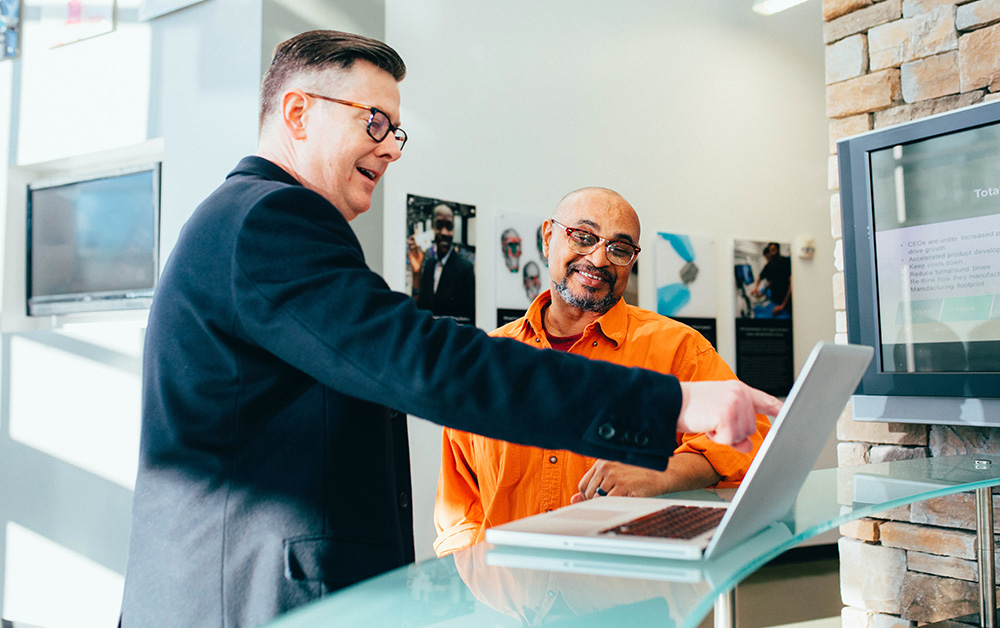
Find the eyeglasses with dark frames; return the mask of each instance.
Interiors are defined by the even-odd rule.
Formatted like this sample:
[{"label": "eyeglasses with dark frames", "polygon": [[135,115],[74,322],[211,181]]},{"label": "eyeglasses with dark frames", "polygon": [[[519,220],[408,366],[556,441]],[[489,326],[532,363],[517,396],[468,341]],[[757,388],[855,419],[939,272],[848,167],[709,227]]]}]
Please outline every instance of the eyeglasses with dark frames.
[{"label": "eyeglasses with dark frames", "polygon": [[627,266],[641,250],[639,246],[622,240],[611,240],[598,236],[587,230],[569,227],[552,219],[551,222],[565,230],[571,251],[580,255],[587,255],[593,252],[601,242],[605,243],[606,256],[611,263],[620,266]]},{"label": "eyeglasses with dark frames", "polygon": [[317,94],[305,92],[307,96],[339,104],[367,110],[371,113],[367,123],[367,134],[375,141],[381,143],[391,132],[401,151],[407,140],[407,135],[404,130],[392,124],[387,114],[375,107],[355,102],[333,98]]}]

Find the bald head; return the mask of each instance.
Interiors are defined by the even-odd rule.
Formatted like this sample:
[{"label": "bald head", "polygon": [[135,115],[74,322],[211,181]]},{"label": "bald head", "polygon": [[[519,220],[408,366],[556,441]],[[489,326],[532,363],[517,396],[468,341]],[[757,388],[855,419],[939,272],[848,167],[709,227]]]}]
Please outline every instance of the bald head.
[{"label": "bald head", "polygon": [[638,244],[640,233],[640,224],[638,216],[633,207],[618,193],[610,189],[598,187],[585,187],[566,194],[559,202],[553,212],[553,217],[556,221],[573,227],[577,221],[582,220],[591,226],[612,225],[625,230],[611,235],[600,233],[603,237],[628,240],[634,244]]},{"label": "bald head", "polygon": [[453,220],[453,211],[448,205],[444,204],[440,204],[435,206],[433,210],[433,220],[442,219],[449,220]]},{"label": "bald head", "polygon": [[[560,314],[571,315],[573,310],[601,315],[621,299],[627,285],[635,257],[623,264],[620,251],[638,248],[640,233],[639,219],[633,207],[618,193],[605,188],[589,187],[571,192],[561,199],[553,212],[553,218],[543,224],[543,251],[549,259],[550,278],[554,294],[553,305],[557,320]],[[582,230],[602,239],[594,246],[580,246],[577,240]],[[620,243],[615,246],[615,264],[609,257],[609,242]]]}]

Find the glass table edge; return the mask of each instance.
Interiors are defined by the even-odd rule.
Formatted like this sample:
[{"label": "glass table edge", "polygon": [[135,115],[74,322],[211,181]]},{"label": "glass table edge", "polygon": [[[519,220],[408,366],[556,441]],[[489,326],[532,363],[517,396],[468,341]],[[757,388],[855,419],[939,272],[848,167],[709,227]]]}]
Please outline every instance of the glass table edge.
[{"label": "glass table edge", "polygon": [[[685,615],[676,628],[696,628],[712,609],[717,598],[731,590],[750,575],[788,550],[798,546],[804,541],[847,523],[902,506],[929,499],[1000,485],[1000,455],[960,454],[956,456],[896,461],[813,470],[796,499],[796,506],[803,500],[803,493],[817,488],[809,484],[825,483],[822,514],[811,509],[807,514],[808,520],[796,521],[792,524],[796,529],[790,537],[763,549],[737,567],[720,574],[720,578]],[[923,461],[955,461],[985,458],[992,461],[991,469],[983,469],[984,474],[991,470],[995,475],[972,481],[930,486],[925,490],[874,504],[861,503],[841,504],[837,498],[838,484],[860,472],[877,472],[892,467],[919,466]],[[301,628],[323,625],[331,620],[323,602],[345,595],[360,595],[375,603],[377,599],[361,591],[378,582],[396,579],[413,565],[404,566],[350,586],[274,619],[266,628]],[[757,537],[752,537],[715,560],[724,559],[739,551]],[[448,559],[429,558],[421,563]],[[718,496],[714,493],[709,499],[717,502]],[[941,481],[933,478],[923,478],[927,481]]]},{"label": "glass table edge", "polygon": [[[809,539],[839,527],[844,524],[903,506],[936,498],[1000,485],[1000,455],[960,454],[971,459],[992,459],[991,470],[998,475],[971,482],[948,484],[941,484],[933,488],[877,503],[860,503],[842,504],[835,499],[831,506],[840,512],[830,517],[817,517],[818,521],[812,521],[794,532],[791,537],[762,552],[720,581],[687,615],[677,628],[695,628],[712,611],[716,600],[766,564]],[[891,461],[887,462],[813,470],[810,475],[814,479],[829,475],[834,481],[833,491],[837,491],[837,484],[857,473],[874,471],[913,461]],[[737,552],[756,537],[750,539],[729,551]],[[802,498],[802,492],[810,488],[807,483],[800,491],[796,506]],[[935,460],[958,457],[946,456]],[[810,511],[809,515],[816,515],[816,511]],[[929,458],[917,460],[933,460]]]}]

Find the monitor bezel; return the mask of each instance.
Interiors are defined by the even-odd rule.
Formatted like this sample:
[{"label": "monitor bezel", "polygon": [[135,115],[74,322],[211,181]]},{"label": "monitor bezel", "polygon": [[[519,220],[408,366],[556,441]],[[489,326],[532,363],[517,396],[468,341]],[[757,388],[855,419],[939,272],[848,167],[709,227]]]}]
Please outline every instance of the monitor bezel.
[{"label": "monitor bezel", "polygon": [[[26,190],[25,261],[25,313],[30,317],[56,316],[85,313],[148,309],[151,305],[152,295],[159,281],[160,265],[160,249],[161,161],[146,162],[89,171],[84,173],[41,179],[29,183]],[[152,250],[153,276],[152,287],[130,290],[100,291],[86,291],[64,295],[32,295],[32,289],[33,229],[32,210],[33,192],[52,188],[129,175],[144,172],[152,172],[153,245]]]},{"label": "monitor bezel", "polygon": [[955,133],[1000,122],[1000,101],[992,101],[839,140],[837,146],[841,201],[844,272],[848,341],[853,344],[864,344],[875,348],[875,356],[864,375],[858,389],[858,394],[896,396],[999,398],[1000,394],[1000,373],[965,372],[961,373],[912,373],[884,372],[882,361],[876,278],[871,170],[869,155],[875,151]]}]

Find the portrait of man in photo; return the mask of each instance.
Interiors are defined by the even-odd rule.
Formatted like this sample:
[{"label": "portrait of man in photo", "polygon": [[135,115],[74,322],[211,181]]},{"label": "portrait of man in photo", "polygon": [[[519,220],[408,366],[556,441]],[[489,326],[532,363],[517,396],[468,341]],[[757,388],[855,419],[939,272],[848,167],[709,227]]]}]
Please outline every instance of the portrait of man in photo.
[{"label": "portrait of man in photo", "polygon": [[469,243],[475,240],[470,228],[474,223],[475,207],[431,198],[408,195],[408,227],[407,250],[411,292],[419,308],[429,310],[436,316],[446,316],[466,324],[475,324],[475,301],[474,246]]}]

